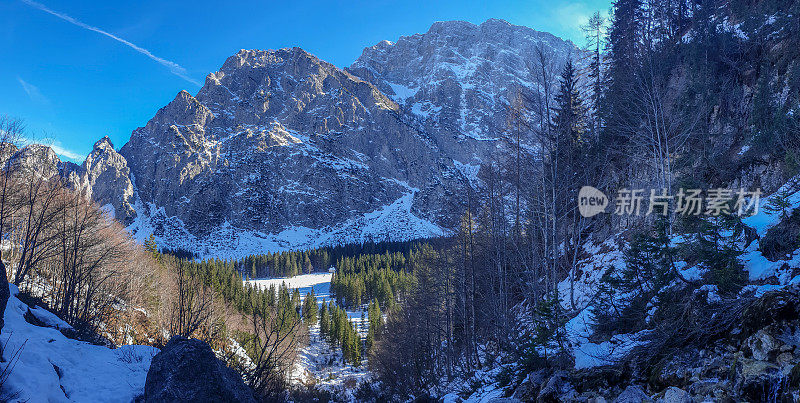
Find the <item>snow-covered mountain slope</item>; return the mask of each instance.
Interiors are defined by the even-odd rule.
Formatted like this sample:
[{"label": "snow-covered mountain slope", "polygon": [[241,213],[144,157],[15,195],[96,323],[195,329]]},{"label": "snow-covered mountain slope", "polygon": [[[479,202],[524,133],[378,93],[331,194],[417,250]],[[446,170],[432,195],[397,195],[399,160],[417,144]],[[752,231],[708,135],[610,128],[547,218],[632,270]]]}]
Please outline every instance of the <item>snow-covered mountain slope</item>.
[{"label": "snow-covered mountain slope", "polygon": [[[593,339],[593,328],[596,323],[591,311],[592,303],[598,292],[603,274],[622,271],[626,266],[623,251],[628,245],[620,241],[623,237],[619,234],[598,244],[589,241],[583,247],[585,258],[579,262],[575,271],[576,275],[572,283],[569,276],[558,284],[561,305],[565,312],[572,312],[573,316],[566,325],[567,336],[575,359],[575,369],[582,369],[614,364],[633,348],[642,344],[648,330],[636,333],[615,335],[609,340],[598,342]],[[800,283],[800,276],[797,269],[800,265],[800,247],[780,259],[770,259],[766,257],[761,244],[768,232],[783,222],[790,221],[795,210],[800,209],[800,175],[790,180],[771,195],[760,200],[760,207],[757,214],[744,218],[741,222],[754,230],[758,237],[750,242],[743,238],[739,242],[744,252],[738,257],[750,281],[740,292],[739,296],[753,296],[757,298],[764,296],[767,292],[795,287]],[[700,281],[707,269],[695,265],[690,267],[686,262],[677,261],[676,266],[683,278],[689,281]],[[770,211],[764,208],[776,198],[785,196],[788,206],[782,211]],[[706,284],[698,290],[707,293],[706,298],[710,301],[718,301],[720,297],[715,286]],[[687,241],[682,235],[673,235],[674,245]]]},{"label": "snow-covered mountain slope", "polygon": [[521,95],[531,98],[531,93],[543,81],[537,76],[540,51],[553,73],[559,71],[568,58],[577,59],[579,50],[572,44],[545,32],[539,32],[527,27],[513,25],[503,20],[491,19],[479,25],[461,21],[436,22],[426,33],[400,37],[395,43],[384,41],[365,49],[360,57],[348,70],[374,84],[401,106],[449,155],[463,163],[479,162],[488,157],[495,148],[496,142],[508,129],[509,107],[515,97]]},{"label": "snow-covered mountain slope", "polygon": [[14,402],[34,402],[111,401],[128,402],[143,394],[145,381],[152,357],[159,351],[155,347],[130,345],[112,349],[67,338],[55,328],[69,326],[54,315],[41,308],[30,309],[31,313],[40,321],[50,327],[41,327],[24,320],[30,307],[17,298],[18,288],[10,285],[11,296],[5,311],[5,322],[0,339],[3,349],[3,356],[13,369],[2,387],[4,393],[0,400]]},{"label": "snow-covered mountain slope", "polygon": [[142,243],[151,233],[158,234],[158,244],[165,247],[192,250],[202,257],[234,258],[271,251],[300,250],[349,243],[379,242],[385,240],[403,241],[429,237],[436,237],[448,234],[447,230],[429,221],[416,216],[412,211],[413,193],[407,193],[390,204],[343,222],[320,228],[313,228],[293,226],[283,229],[277,233],[267,233],[237,227],[227,221],[213,229],[212,232],[203,237],[196,236],[189,231],[180,219],[167,216],[163,208],[158,210],[151,204],[138,210],[148,212],[135,220],[127,229]]},{"label": "snow-covered mountain slope", "polygon": [[398,106],[370,84],[312,56],[299,48],[270,51],[242,51],[227,60],[219,72],[209,75],[197,98],[183,91],[144,127],[136,130],[120,152],[128,161],[142,205],[147,206],[135,230],[156,233],[166,246],[187,246],[216,254],[216,245],[253,244],[255,248],[284,244],[286,248],[352,241],[398,239],[440,235],[453,219],[451,209],[440,196],[448,192],[459,193],[458,171],[436,146],[397,118]]},{"label": "snow-covered mountain slope", "polygon": [[197,95],[182,91],[144,126],[134,130],[128,143],[117,152],[107,138],[99,141],[83,165],[61,163],[56,157],[51,166],[75,187],[107,209],[139,239],[155,234],[161,246],[188,249],[206,255],[234,257],[266,250],[294,249],[350,242],[402,240],[443,235],[456,225],[466,203],[466,186],[476,181],[480,163],[493,154],[507,125],[507,107],[518,92],[529,92],[537,85],[532,60],[539,49],[556,70],[575,51],[575,46],[549,34],[491,19],[480,26],[458,21],[435,23],[427,33],[402,38],[395,44],[384,42],[369,49],[348,69],[340,69],[298,48],[271,50],[242,50],[225,61],[220,70],[209,75]]}]

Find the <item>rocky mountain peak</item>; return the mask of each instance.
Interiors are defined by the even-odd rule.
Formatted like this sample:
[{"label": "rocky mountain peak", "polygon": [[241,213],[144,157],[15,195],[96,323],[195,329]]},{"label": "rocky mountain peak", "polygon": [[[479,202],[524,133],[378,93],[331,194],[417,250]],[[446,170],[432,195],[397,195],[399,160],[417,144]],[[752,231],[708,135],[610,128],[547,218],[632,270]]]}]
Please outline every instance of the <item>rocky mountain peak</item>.
[{"label": "rocky mountain peak", "polygon": [[534,47],[546,45],[560,64],[567,58],[574,46],[557,38],[499,20],[490,20],[479,25],[461,21],[437,22],[425,33],[401,37],[396,42],[382,41],[367,49],[351,67],[343,70],[297,47],[272,50],[241,50],[226,59],[218,71],[209,74],[196,96],[182,90],[143,126],[134,130],[128,143],[117,152],[107,137],[98,141],[84,164],[64,171],[72,184],[110,210],[140,239],[154,233],[163,247],[180,247],[215,256],[236,256],[268,250],[305,248],[336,243],[410,239],[443,234],[457,222],[466,185],[476,180],[480,161],[492,155],[504,126],[506,105],[516,90],[535,86],[528,64]]},{"label": "rocky mountain peak", "polygon": [[107,135],[94,143],[93,150],[97,151],[101,151],[114,150],[114,148],[113,144],[110,139]]},{"label": "rocky mountain peak", "polygon": [[553,69],[560,69],[567,59],[578,53],[578,49],[573,44],[549,34],[493,18],[479,25],[463,21],[436,22],[426,33],[400,37],[396,42],[383,42],[365,49],[348,71],[374,84],[397,103],[406,114],[416,120],[421,130],[433,137],[451,157],[463,164],[475,164],[490,157],[495,149],[496,141],[502,135],[507,123],[507,112],[510,101],[520,93],[528,94],[537,87],[537,78],[533,63],[537,49],[542,49],[551,59]]},{"label": "rocky mountain peak", "polygon": [[21,148],[11,156],[9,163],[13,170],[28,172],[45,179],[48,179],[58,175],[61,167],[61,162],[57,154],[48,146],[40,144],[30,144]]}]

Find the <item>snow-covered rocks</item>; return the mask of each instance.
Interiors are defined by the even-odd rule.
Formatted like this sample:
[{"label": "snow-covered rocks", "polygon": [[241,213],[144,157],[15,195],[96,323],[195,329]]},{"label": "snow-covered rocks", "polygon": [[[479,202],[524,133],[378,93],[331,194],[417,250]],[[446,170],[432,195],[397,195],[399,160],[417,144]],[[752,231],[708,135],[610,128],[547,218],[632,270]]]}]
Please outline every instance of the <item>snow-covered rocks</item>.
[{"label": "snow-covered rocks", "polygon": [[[5,323],[0,340],[3,347],[3,355],[8,361],[1,366],[12,365],[13,369],[5,383],[1,400],[16,402],[125,401],[131,401],[143,393],[146,375],[152,358],[159,350],[153,347],[128,345],[113,349],[67,338],[55,328],[37,326],[27,322],[24,317],[30,307],[17,298],[18,290],[11,284],[10,289],[11,296],[4,314]],[[63,321],[41,308],[30,309],[38,319],[45,323],[64,327]]]},{"label": "snow-covered rocks", "polygon": [[29,146],[11,154],[46,176],[62,175],[72,187],[93,198],[141,240],[154,233],[161,247],[189,249],[209,257],[240,257],[254,251],[299,249],[352,242],[396,241],[443,235],[456,226],[470,183],[476,183],[480,164],[497,150],[511,100],[520,92],[530,91],[537,86],[528,62],[539,47],[550,55],[556,68],[577,50],[573,44],[549,34],[494,19],[479,25],[458,21],[436,23],[426,32],[369,47],[349,69],[341,69],[298,48],[271,50],[243,50],[230,57],[217,72],[209,74],[202,89],[194,95],[182,90],[145,125],[133,131],[130,141],[117,152],[106,137],[100,140],[82,165],[61,162],[49,147]]},{"label": "snow-covered rocks", "polygon": [[527,27],[514,25],[500,19],[490,19],[478,25],[462,21],[435,22],[427,32],[399,38],[395,43],[383,41],[374,46],[366,48],[348,71],[376,85],[405,111],[453,158],[466,164],[489,158],[507,126],[508,107],[519,94],[528,95],[538,85],[535,70],[532,65],[537,49],[542,49],[551,60],[555,69],[559,69],[569,57],[577,57],[580,51],[571,43],[544,32],[539,32]]},{"label": "snow-covered rocks", "polygon": [[144,389],[144,403],[166,402],[255,402],[253,394],[249,387],[244,384],[240,375],[217,358],[209,345],[199,340],[174,336],[152,360],[152,364],[148,372]]}]

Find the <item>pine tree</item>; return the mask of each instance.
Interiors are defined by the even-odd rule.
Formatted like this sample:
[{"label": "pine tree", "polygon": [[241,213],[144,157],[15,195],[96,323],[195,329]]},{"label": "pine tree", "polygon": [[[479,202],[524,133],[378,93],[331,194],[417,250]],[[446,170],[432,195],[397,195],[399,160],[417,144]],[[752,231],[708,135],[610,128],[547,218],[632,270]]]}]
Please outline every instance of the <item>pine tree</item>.
[{"label": "pine tree", "polygon": [[722,295],[734,295],[747,283],[747,276],[741,263],[739,257],[743,252],[738,241],[744,230],[744,226],[738,216],[728,214],[715,217],[697,217],[692,220],[691,225],[694,241],[687,244],[684,254],[695,257],[700,265],[706,270],[704,277],[705,282],[716,286]]},{"label": "pine tree", "polygon": [[343,356],[343,363],[353,363],[353,354],[351,340],[351,333],[348,328],[348,330],[344,332],[343,337],[340,342]]},{"label": "pine tree", "polygon": [[320,333],[324,338],[329,338],[330,326],[330,321],[328,305],[329,304],[324,300],[321,306],[319,315],[320,329]]},{"label": "pine tree", "polygon": [[317,314],[318,312],[317,303],[313,288],[305,297],[303,304],[303,317],[308,325],[312,325],[317,323]]},{"label": "pine tree", "polygon": [[361,344],[360,337],[356,330],[353,329],[351,324],[350,331],[351,335],[350,336],[351,364],[355,366],[359,366],[361,362]]},{"label": "pine tree", "polygon": [[157,243],[156,243],[154,234],[150,234],[150,236],[146,239],[144,243],[144,247],[147,252],[151,253],[154,258],[158,258],[159,254]]},{"label": "pine tree", "polygon": [[561,74],[560,88],[556,97],[556,101],[554,123],[554,130],[559,136],[563,136],[565,142],[569,144],[576,145],[586,140],[583,136],[585,135],[587,128],[585,121],[585,109],[577,83],[577,73],[571,60],[568,60]]},{"label": "pine tree", "polygon": [[640,56],[642,25],[642,0],[619,0],[614,3],[612,20],[607,42],[608,50],[606,59],[608,66],[605,77],[605,87],[601,104],[601,117],[605,124],[606,130],[602,131],[603,137],[600,143],[611,148],[611,157],[619,156],[621,150],[627,143],[628,135],[627,128],[636,125],[630,112],[634,109],[632,95]]},{"label": "pine tree", "polygon": [[382,315],[379,302],[374,300],[368,307],[368,311],[369,329],[373,329],[374,336],[379,335],[382,330],[383,322]]},{"label": "pine tree", "polygon": [[780,218],[783,219],[787,217],[788,213],[792,206],[790,199],[790,197],[793,193],[788,186],[770,197],[769,200],[763,209],[770,214],[780,213]]},{"label": "pine tree", "polygon": [[635,234],[624,254],[626,264],[622,268],[603,276],[598,296],[591,313],[595,316],[596,332],[622,332],[640,329],[644,324],[647,312],[646,305],[658,292],[676,278],[676,270],[673,262],[676,251],[667,232],[668,221],[662,218],[656,221],[650,231]]},{"label": "pine tree", "polygon": [[603,32],[605,21],[597,10],[589,20],[586,25],[582,27],[586,35],[586,37],[591,54],[588,77],[591,82],[591,96],[592,122],[591,129],[596,136],[600,129],[600,120],[599,115],[600,101],[603,89],[602,66],[602,54]]},{"label": "pine tree", "polygon": [[375,341],[374,330],[371,326],[368,330],[368,331],[365,343],[365,352],[367,352],[371,351],[372,347],[373,346]]}]

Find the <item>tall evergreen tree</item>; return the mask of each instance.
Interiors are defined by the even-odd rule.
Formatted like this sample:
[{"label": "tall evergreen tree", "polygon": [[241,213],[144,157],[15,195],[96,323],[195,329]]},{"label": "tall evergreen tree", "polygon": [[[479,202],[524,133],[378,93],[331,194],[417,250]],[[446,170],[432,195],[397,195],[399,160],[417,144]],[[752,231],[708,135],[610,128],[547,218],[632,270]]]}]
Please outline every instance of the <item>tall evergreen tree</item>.
[{"label": "tall evergreen tree", "polygon": [[320,309],[319,316],[320,330],[320,335],[327,339],[330,331],[330,319],[328,305],[327,301],[323,301]]},{"label": "tall evergreen tree", "polygon": [[591,130],[596,137],[600,130],[601,123],[599,115],[600,101],[602,95],[603,87],[602,66],[603,60],[602,47],[604,40],[604,32],[605,19],[601,16],[599,11],[596,11],[589,20],[582,28],[585,33],[589,50],[591,52],[588,70],[588,77],[591,87],[591,117],[592,115]]},{"label": "tall evergreen tree", "polygon": [[607,42],[608,50],[606,60],[608,64],[605,80],[605,89],[601,105],[601,117],[606,125],[601,143],[609,148],[609,157],[618,157],[625,145],[628,128],[632,126],[634,118],[632,114],[633,109],[631,105],[640,53],[640,37],[642,30],[642,0],[617,0],[613,6],[613,14]]},{"label": "tall evergreen tree", "polygon": [[587,140],[584,137],[588,128],[585,121],[585,115],[586,111],[577,83],[577,72],[571,60],[568,60],[561,74],[561,79],[559,91],[556,97],[556,104],[554,108],[554,130],[568,145],[577,145]]},{"label": "tall evergreen tree", "polygon": [[302,311],[304,319],[308,325],[312,325],[317,323],[317,317],[318,311],[316,298],[313,288],[305,297],[303,303],[303,307]]},{"label": "tall evergreen tree", "polygon": [[144,242],[144,250],[152,254],[154,258],[157,258],[159,253],[157,243],[156,243],[154,234],[150,234],[150,235]]}]

